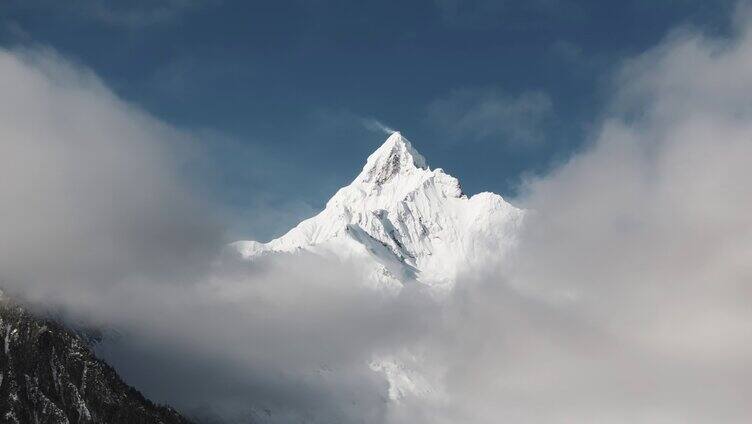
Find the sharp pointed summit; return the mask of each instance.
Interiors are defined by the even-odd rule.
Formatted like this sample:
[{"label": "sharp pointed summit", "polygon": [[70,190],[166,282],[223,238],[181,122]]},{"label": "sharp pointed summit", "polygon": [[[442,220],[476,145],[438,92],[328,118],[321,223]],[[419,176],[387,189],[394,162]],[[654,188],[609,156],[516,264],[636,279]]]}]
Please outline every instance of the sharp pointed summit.
[{"label": "sharp pointed summit", "polygon": [[368,157],[366,164],[361,173],[356,180],[367,183],[382,184],[387,181],[393,176],[402,172],[408,172],[413,168],[428,169],[427,163],[424,157],[414,149],[409,141],[401,135],[400,131],[394,131],[378,149]]},{"label": "sharp pointed summit", "polygon": [[480,193],[469,198],[463,194],[457,179],[438,168],[432,170],[425,159],[400,132],[394,132],[368,158],[360,174],[348,185],[338,190],[320,214],[303,221],[284,235],[267,243],[244,241],[234,243],[234,247],[245,257],[251,259],[259,255],[302,250],[346,258],[361,257],[371,264],[364,269],[364,282],[396,293],[406,284],[415,282],[442,289],[451,288],[459,272],[487,260],[501,258],[516,241],[517,230],[525,213],[492,193]]}]

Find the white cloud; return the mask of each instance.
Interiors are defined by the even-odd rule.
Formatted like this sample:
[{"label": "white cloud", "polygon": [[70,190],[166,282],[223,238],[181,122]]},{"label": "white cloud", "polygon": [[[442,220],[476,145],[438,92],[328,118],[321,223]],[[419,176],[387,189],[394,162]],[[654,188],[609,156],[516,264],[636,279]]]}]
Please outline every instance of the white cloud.
[{"label": "white cloud", "polygon": [[[752,177],[746,159],[752,156],[752,103],[744,93],[752,89],[749,26],[745,25],[731,40],[713,39],[688,31],[677,32],[659,46],[629,62],[617,77],[614,111],[603,124],[593,147],[545,178],[531,183],[525,205],[538,211],[519,254],[518,269],[510,276],[513,286],[533,297],[550,302],[598,338],[574,339],[561,344],[566,350],[547,360],[565,362],[549,376],[539,398],[551,402],[548,411],[578,421],[600,415],[599,422],[744,422],[750,419],[740,399],[752,393],[745,371],[752,348],[752,315],[740,301],[748,294],[752,269],[746,264],[752,251],[752,220],[747,212],[752,205],[752,191],[746,183]],[[567,389],[577,382],[577,392]]]},{"label": "white cloud", "polygon": [[0,90],[3,94],[0,106],[0,195],[3,207],[0,250],[1,278],[6,285],[23,284],[27,291],[65,292],[68,288],[110,283],[133,272],[149,275],[167,272],[190,263],[192,258],[202,258],[222,242],[219,228],[204,211],[209,207],[197,198],[190,183],[184,180],[179,168],[190,159],[193,144],[190,137],[160,122],[118,99],[90,72],[64,61],[50,51],[9,52],[2,49],[0,53]]}]

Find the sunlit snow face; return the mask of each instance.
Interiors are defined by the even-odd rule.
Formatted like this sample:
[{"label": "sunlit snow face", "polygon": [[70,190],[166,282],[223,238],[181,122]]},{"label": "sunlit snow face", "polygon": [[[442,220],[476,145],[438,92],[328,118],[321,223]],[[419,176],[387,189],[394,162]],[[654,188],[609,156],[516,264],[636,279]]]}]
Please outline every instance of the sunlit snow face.
[{"label": "sunlit snow face", "polygon": [[300,224],[281,237],[268,243],[243,241],[232,244],[248,260],[265,255],[306,251],[342,258],[364,258],[365,269],[362,284],[396,296],[406,285],[417,284],[431,291],[434,296],[441,297],[450,292],[460,273],[490,262],[501,261],[516,242],[516,236],[525,213],[492,193],[484,193],[468,198],[461,192],[459,181],[439,168],[431,170],[424,159],[400,133],[395,132],[368,158],[362,171],[351,184],[340,189],[327,203],[325,210]]},{"label": "sunlit snow face", "polygon": [[380,186],[390,180],[393,176],[409,172],[414,168],[427,169],[427,164],[425,158],[417,152],[407,140],[398,132],[394,132],[367,160],[363,170],[356,180],[365,183],[371,183]]}]

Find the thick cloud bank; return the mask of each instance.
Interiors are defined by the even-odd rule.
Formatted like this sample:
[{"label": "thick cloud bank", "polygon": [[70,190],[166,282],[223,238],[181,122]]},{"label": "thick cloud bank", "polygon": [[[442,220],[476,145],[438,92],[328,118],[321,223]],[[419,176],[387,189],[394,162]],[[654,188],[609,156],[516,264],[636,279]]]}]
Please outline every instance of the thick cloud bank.
[{"label": "thick cloud bank", "polygon": [[752,417],[746,401],[752,394],[752,311],[748,306],[752,291],[752,167],[752,101],[748,95],[752,87],[752,36],[749,25],[740,18],[737,33],[731,40],[711,39],[686,30],[673,33],[664,43],[625,64],[615,79],[614,105],[588,148],[550,174],[527,184],[525,195],[516,201],[532,211],[514,262],[502,268],[503,279],[488,278],[457,293],[448,322],[463,326],[439,339],[432,348],[447,369],[445,384],[452,407],[428,420],[453,422],[734,423],[748,422]]},{"label": "thick cloud bank", "polygon": [[0,52],[0,197],[3,207],[0,234],[0,278],[7,289],[70,308],[122,329],[122,340],[103,351],[128,380],[158,399],[206,417],[231,417],[245,422],[382,423],[743,423],[752,420],[747,401],[752,397],[752,187],[752,96],[752,29],[740,8],[735,36],[719,40],[689,31],[678,31],[658,46],[624,64],[614,81],[614,102],[588,148],[546,176],[529,182],[517,203],[532,211],[512,262],[490,265],[462,278],[451,296],[438,302],[413,287],[394,297],[381,296],[358,284],[357,264],[304,255],[267,258],[249,264],[217,253],[222,234],[180,173],[185,135],[124,104],[90,75],[50,55]]},{"label": "thick cloud bank", "polygon": [[591,148],[545,178],[531,183],[525,205],[538,212],[527,233],[510,283],[522,293],[546,303],[566,317],[557,320],[570,334],[554,349],[543,349],[543,358],[523,360],[518,369],[531,369],[525,384],[537,388],[536,408],[545,422],[566,420],[605,422],[745,422],[751,419],[744,400],[752,394],[752,310],[748,307],[752,288],[752,167],[752,101],[747,94],[752,88],[752,35],[745,11],[739,10],[738,33],[732,40],[711,39],[686,31],[676,32],[659,46],[627,63],[615,80],[618,88],[612,116],[606,119]]},{"label": "thick cloud bank", "polygon": [[220,232],[181,175],[179,168],[190,156],[190,139],[118,99],[91,73],[65,61],[49,51],[11,52],[0,50],[0,196],[2,224],[0,230],[0,277],[8,290],[18,289],[22,283],[27,296],[47,298],[60,296],[85,297],[87,290],[143,277],[153,278],[203,259],[220,244]]}]

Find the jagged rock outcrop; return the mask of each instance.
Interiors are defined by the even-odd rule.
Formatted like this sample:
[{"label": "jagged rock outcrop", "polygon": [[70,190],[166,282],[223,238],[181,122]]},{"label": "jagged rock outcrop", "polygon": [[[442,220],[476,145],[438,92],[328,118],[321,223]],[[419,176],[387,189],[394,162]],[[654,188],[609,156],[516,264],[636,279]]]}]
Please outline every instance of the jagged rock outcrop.
[{"label": "jagged rock outcrop", "polygon": [[0,423],[29,423],[42,424],[83,423],[134,424],[145,423],[182,424],[191,422],[172,409],[152,403],[135,389],[124,383],[112,367],[96,357],[83,339],[56,321],[38,317],[5,297],[0,293]]}]

